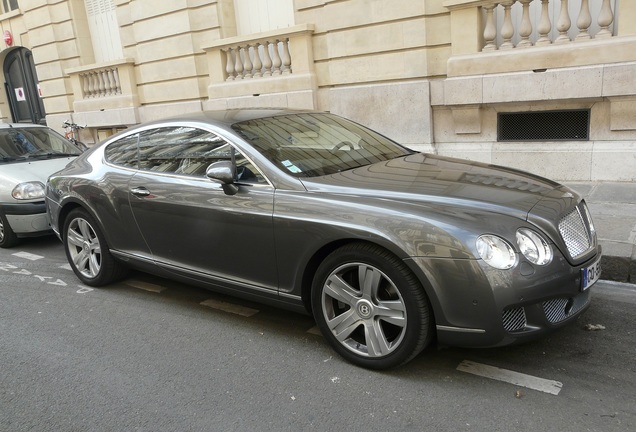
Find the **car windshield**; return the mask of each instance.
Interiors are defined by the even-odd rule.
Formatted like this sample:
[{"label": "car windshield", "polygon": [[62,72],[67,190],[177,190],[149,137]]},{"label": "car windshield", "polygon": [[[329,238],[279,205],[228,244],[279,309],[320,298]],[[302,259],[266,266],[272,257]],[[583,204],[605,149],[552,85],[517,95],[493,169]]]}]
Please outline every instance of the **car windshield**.
[{"label": "car windshield", "polygon": [[41,127],[27,127],[11,128],[0,129],[0,162],[11,162],[38,159],[43,159],[59,157],[80,155],[81,151],[71,143],[60,135],[47,128]]},{"label": "car windshield", "polygon": [[336,173],[411,154],[413,152],[379,134],[355,123],[335,115],[322,113],[301,113],[250,120],[233,124],[232,128],[270,160],[286,172],[297,177],[312,177]]}]

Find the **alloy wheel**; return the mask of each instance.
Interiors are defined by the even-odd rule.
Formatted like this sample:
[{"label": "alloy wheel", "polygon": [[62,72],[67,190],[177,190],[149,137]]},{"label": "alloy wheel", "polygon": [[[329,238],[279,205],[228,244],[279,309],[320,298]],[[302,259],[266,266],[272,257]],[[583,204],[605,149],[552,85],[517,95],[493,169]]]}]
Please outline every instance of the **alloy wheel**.
[{"label": "alloy wheel", "polygon": [[327,277],[322,293],[322,309],[327,326],[334,336],[344,347],[358,355],[375,358],[386,356],[398,348],[405,335],[407,324],[407,317],[405,303],[394,283],[387,275],[374,266],[363,263],[347,263],[337,268]]},{"label": "alloy wheel", "polygon": [[99,239],[95,231],[88,221],[82,218],[75,218],[69,224],[66,237],[67,246],[72,263],[81,274],[87,278],[96,278],[99,274],[102,263],[102,253]]}]

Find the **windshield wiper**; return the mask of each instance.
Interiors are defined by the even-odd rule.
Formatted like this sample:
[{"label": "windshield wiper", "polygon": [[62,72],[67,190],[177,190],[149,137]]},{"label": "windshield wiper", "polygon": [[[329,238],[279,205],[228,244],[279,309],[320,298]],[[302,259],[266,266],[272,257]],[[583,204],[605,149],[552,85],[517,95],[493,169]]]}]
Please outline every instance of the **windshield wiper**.
[{"label": "windshield wiper", "polygon": [[46,152],[39,152],[37,153],[36,153],[24,156],[24,158],[31,159],[29,158],[51,159],[51,158],[64,157],[77,156],[80,154],[70,153]]}]

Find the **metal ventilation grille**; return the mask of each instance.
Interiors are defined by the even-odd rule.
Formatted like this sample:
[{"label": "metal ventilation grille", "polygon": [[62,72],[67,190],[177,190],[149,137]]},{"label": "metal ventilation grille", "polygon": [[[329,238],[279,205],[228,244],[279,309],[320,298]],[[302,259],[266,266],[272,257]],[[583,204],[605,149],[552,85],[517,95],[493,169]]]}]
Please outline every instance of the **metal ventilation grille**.
[{"label": "metal ventilation grille", "polygon": [[546,317],[551,323],[557,323],[566,319],[569,314],[566,310],[569,300],[567,299],[552,299],[554,300],[547,301],[543,303],[543,306]]},{"label": "metal ventilation grille", "polygon": [[544,312],[548,321],[554,324],[564,320],[576,313],[587,304],[589,298],[580,296],[573,299],[561,298],[550,300],[543,303]]},{"label": "metal ventilation grille", "polygon": [[525,327],[527,322],[524,308],[520,307],[516,308],[510,309],[503,311],[502,318],[504,329],[509,332],[521,330]]},{"label": "metal ventilation grille", "polygon": [[579,209],[576,208],[560,220],[558,227],[561,235],[565,243],[569,253],[572,258],[576,258],[580,256],[590,249],[591,243],[590,236],[588,232]]},{"label": "metal ventilation grille", "polygon": [[498,141],[534,141],[585,140],[589,139],[590,110],[564,110],[562,111],[526,112],[516,113],[498,113]]}]

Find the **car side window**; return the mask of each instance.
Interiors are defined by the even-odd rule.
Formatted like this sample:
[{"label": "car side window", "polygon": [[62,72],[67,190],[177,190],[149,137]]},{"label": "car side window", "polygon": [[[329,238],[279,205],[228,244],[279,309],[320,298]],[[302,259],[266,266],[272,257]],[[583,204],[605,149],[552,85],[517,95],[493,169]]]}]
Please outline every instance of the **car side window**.
[{"label": "car side window", "polygon": [[154,129],[140,133],[139,140],[139,169],[160,172],[200,177],[204,177],[208,166],[215,162],[223,160],[235,160],[237,167],[236,177],[238,182],[258,183],[267,183],[262,175],[236,148],[214,133],[193,127],[180,126]]},{"label": "car side window", "polygon": [[108,144],[105,150],[105,157],[108,162],[117,165],[130,168],[137,168],[138,144],[139,134],[133,134]]}]

